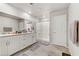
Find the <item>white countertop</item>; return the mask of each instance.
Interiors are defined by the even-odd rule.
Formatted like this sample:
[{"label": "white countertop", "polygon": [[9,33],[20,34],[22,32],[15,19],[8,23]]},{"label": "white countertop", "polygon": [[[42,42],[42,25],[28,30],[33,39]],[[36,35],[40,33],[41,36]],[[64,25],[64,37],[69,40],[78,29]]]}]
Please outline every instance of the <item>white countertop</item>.
[{"label": "white countertop", "polygon": [[0,34],[0,37],[4,37],[11,36],[17,36],[22,35],[33,34],[31,33],[16,33],[14,34]]}]

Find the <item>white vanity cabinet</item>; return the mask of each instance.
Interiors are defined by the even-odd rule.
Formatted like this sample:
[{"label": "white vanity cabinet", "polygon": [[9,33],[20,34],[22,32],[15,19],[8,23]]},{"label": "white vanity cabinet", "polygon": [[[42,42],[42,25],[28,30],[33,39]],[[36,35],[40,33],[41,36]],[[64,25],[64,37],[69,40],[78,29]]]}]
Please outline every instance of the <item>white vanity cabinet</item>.
[{"label": "white vanity cabinet", "polygon": [[34,38],[33,34],[23,34],[25,35],[20,35],[10,36],[4,37],[0,37],[0,55],[5,56],[5,55],[8,56],[13,54],[16,53],[16,52],[21,50],[22,49],[23,49],[28,46],[36,42],[36,40]]}]

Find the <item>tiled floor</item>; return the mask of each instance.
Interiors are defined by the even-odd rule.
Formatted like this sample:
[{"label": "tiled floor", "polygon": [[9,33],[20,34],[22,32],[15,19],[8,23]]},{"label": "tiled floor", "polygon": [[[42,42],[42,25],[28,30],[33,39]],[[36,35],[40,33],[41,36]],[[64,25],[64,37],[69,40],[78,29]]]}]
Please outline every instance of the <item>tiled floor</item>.
[{"label": "tiled floor", "polygon": [[51,45],[47,43],[38,42],[29,47],[24,49],[24,50],[19,52],[13,55],[16,56],[62,56],[62,52],[69,53],[68,49],[67,48],[55,45]]}]

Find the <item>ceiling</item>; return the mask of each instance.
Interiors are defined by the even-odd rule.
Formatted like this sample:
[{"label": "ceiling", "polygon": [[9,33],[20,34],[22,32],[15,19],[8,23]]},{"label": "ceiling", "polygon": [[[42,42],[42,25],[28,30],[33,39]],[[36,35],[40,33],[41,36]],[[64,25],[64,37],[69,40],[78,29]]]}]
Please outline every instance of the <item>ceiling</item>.
[{"label": "ceiling", "polygon": [[63,9],[67,8],[69,4],[67,3],[8,3],[11,5],[22,10],[23,11],[28,13],[29,14],[38,18],[47,17],[51,11],[60,10],[58,9]]}]

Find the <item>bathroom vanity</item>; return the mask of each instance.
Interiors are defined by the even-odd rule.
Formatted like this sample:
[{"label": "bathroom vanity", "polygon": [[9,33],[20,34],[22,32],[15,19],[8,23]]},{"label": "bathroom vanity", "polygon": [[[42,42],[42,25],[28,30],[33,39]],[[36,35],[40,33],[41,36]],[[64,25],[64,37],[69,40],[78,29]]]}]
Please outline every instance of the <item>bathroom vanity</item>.
[{"label": "bathroom vanity", "polygon": [[33,33],[25,33],[21,34],[10,34],[0,35],[0,56],[8,56],[13,54],[27,47],[36,42],[35,38]]}]

